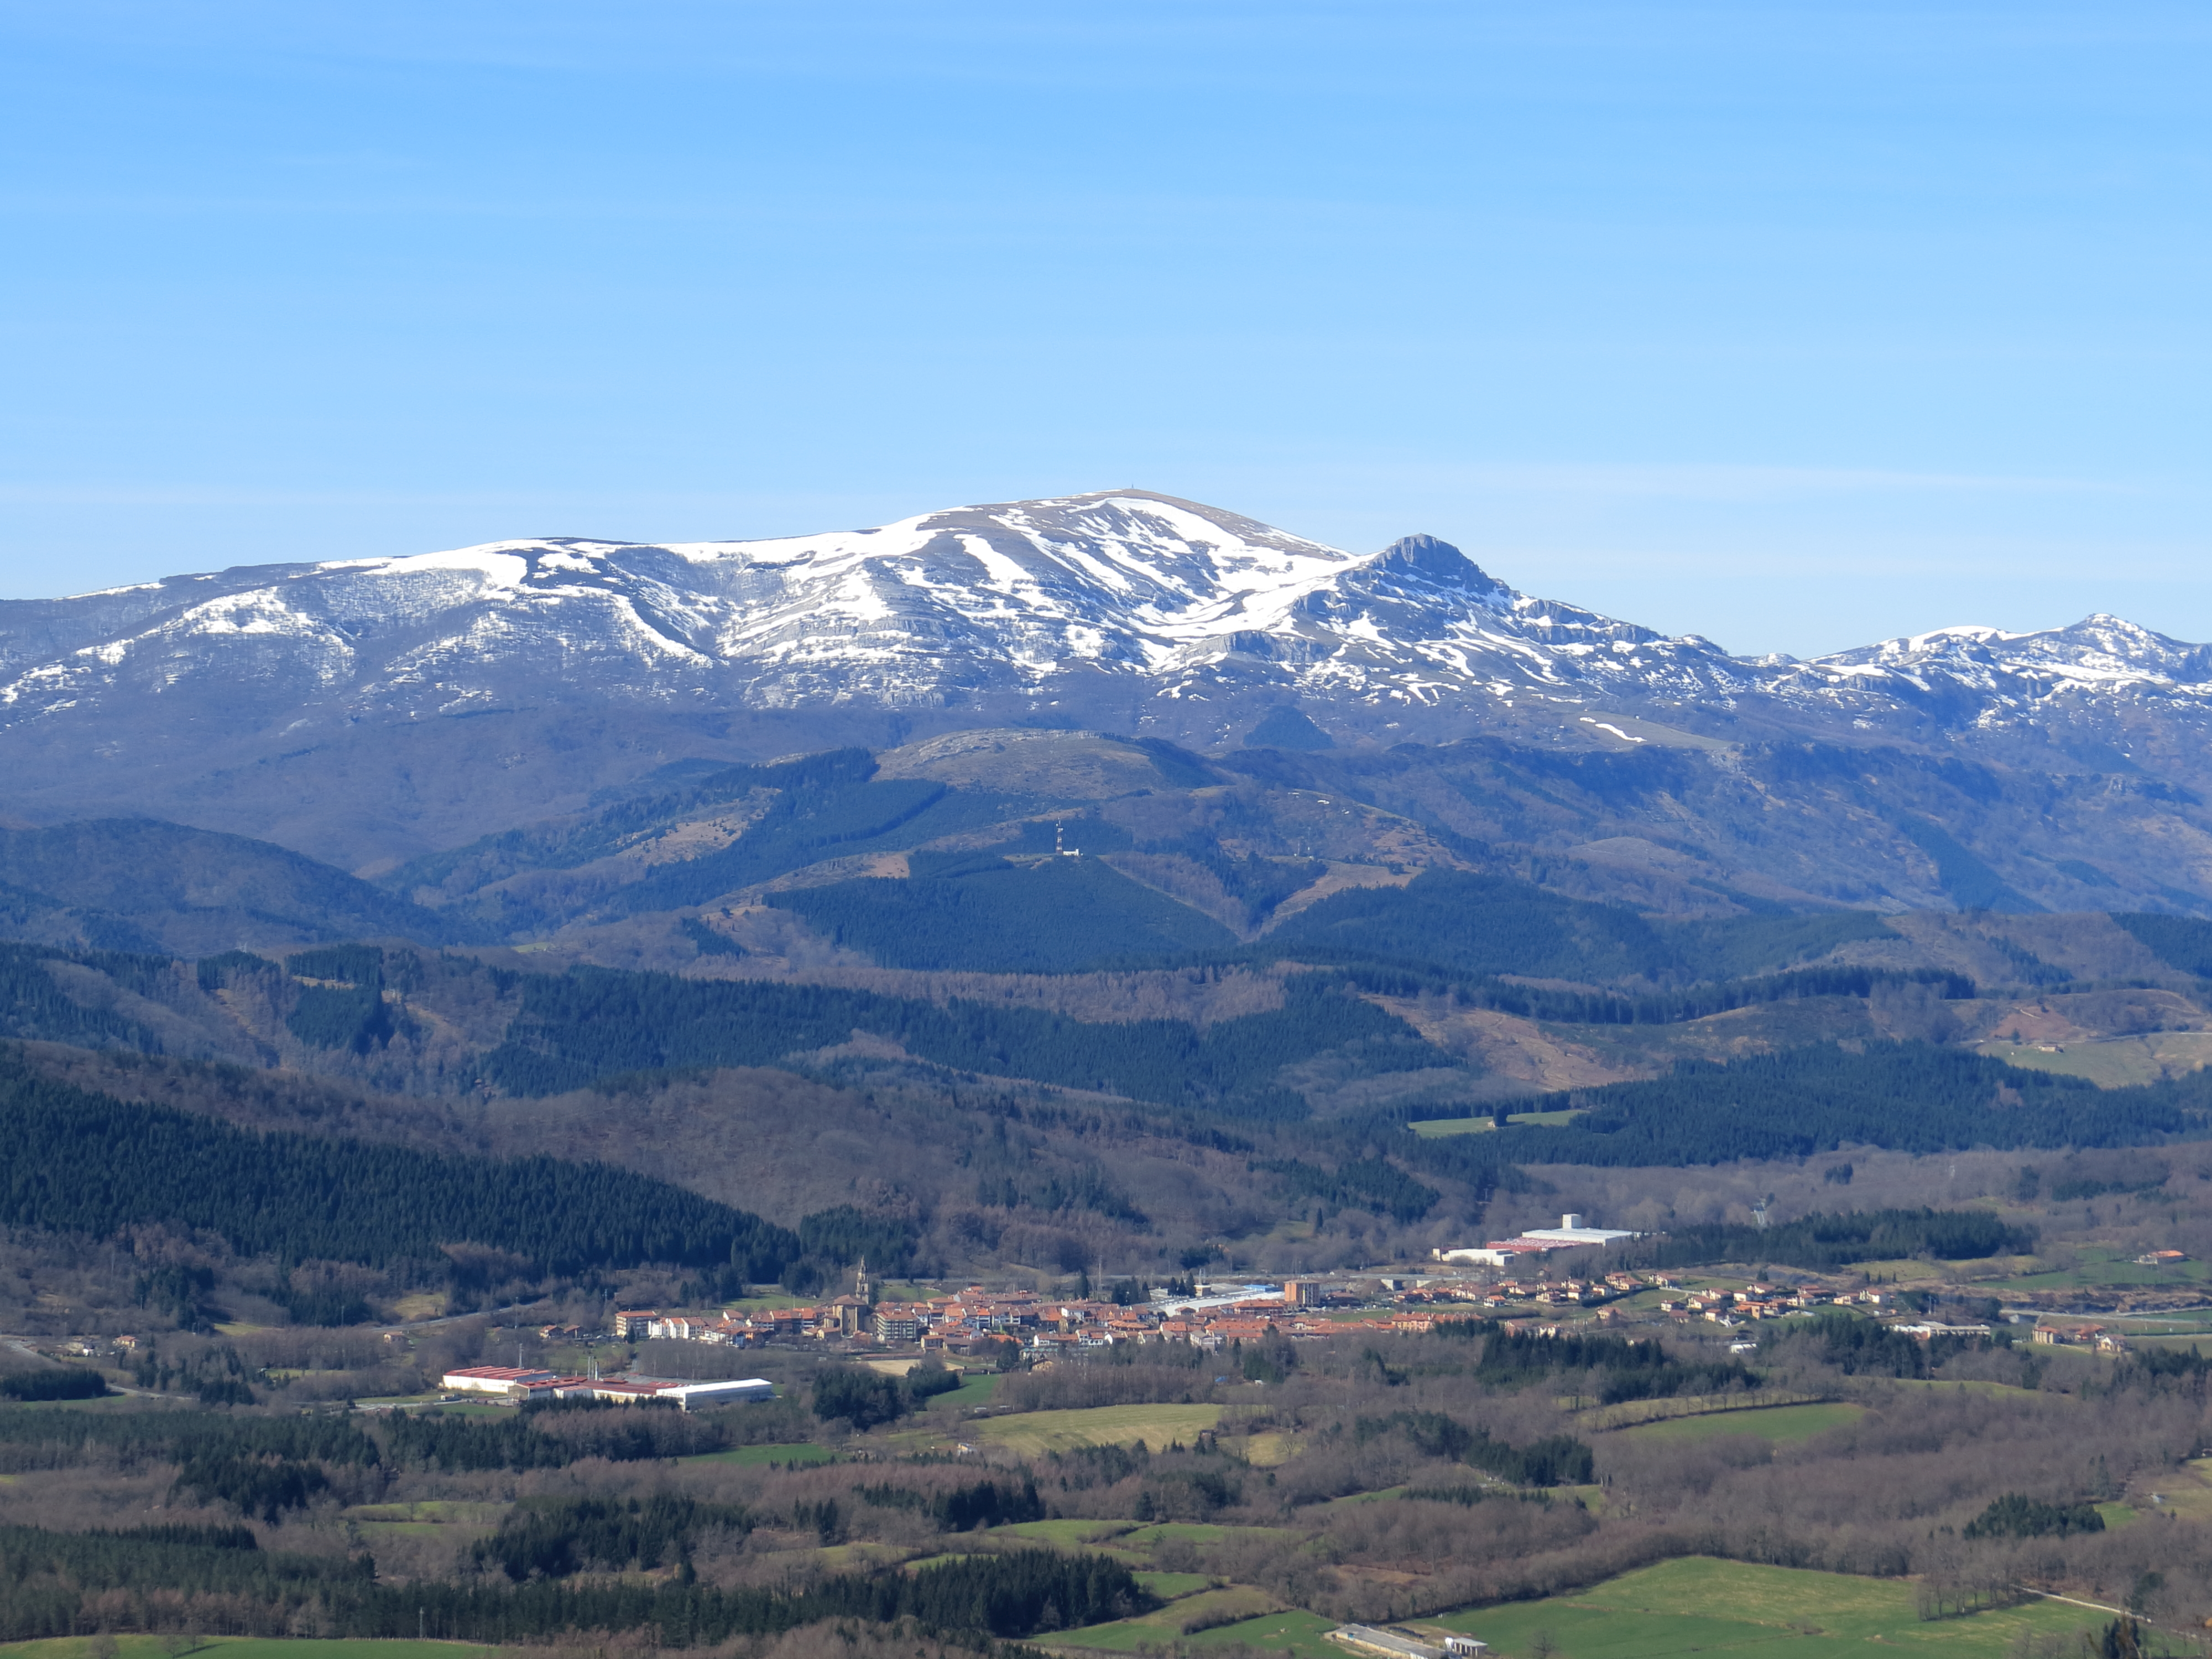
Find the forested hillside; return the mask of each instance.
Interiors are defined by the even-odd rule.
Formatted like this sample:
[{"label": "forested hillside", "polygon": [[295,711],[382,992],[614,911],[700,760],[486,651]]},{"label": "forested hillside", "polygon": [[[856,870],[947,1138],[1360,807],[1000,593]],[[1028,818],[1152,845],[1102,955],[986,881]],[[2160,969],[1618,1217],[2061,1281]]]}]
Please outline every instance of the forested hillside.
[{"label": "forested hillside", "polygon": [[436,945],[459,937],[453,923],[327,866],[269,842],[141,818],[86,821],[38,830],[0,830],[0,912],[10,913],[21,937],[114,949],[206,954],[234,944],[241,932],[270,943],[303,943],[391,933]]},{"label": "forested hillside", "polygon": [[1882,937],[1887,933],[1879,916],[1850,910],[1809,915],[1752,915],[1720,922],[1655,923],[1626,907],[1574,901],[1516,879],[1431,869],[1403,887],[1362,888],[1331,896],[1282,923],[1268,935],[1268,948],[1278,953],[1318,952],[1333,960],[1357,958],[1428,964],[1456,974],[1481,977],[1510,974],[1598,983],[1635,979],[1682,983],[1730,978],[1820,956],[1851,940]]},{"label": "forested hillside", "polygon": [[[1486,812],[1477,749],[1410,757],[1247,750],[1212,759],[1097,735],[1011,733],[879,753],[846,749],[762,765],[678,763],[568,818],[500,834],[362,881],[253,843],[144,823],[19,834],[0,914],[74,921],[0,949],[0,1036],[253,1069],[270,1095],[149,1067],[143,1100],[23,1092],[9,1109],[21,1164],[57,1173],[15,1183],[8,1215],[42,1236],[156,1224],[218,1240],[240,1261],[358,1262],[386,1275],[368,1291],[266,1276],[221,1291],[317,1317],[402,1291],[389,1262],[466,1248],[544,1275],[679,1267],[702,1295],[774,1278],[819,1289],[860,1253],[909,1267],[1127,1263],[1168,1273],[1263,1237],[1271,1260],[1346,1262],[1444,1242],[1567,1169],[1626,1170],[1796,1158],[1854,1147],[1901,1155],[2152,1146],[2208,1135],[2212,922],[2167,915],[1888,914],[1716,885],[1651,841],[1634,879],[1519,842],[1477,836],[1427,787],[1449,775]],[[1692,782],[1680,757],[1559,757],[1525,774],[1564,802],[1625,801]],[[104,1137],[133,1173],[81,1177]],[[99,926],[137,950],[93,948]]]},{"label": "forested hillside", "polygon": [[1686,1166],[1745,1158],[1800,1158],[1854,1144],[1923,1154],[1989,1146],[1999,1148],[2141,1146],[2212,1135],[2212,1075],[2197,1073],[2175,1081],[2103,1091],[2081,1079],[2015,1068],[1975,1054],[1911,1042],[1875,1045],[1858,1054],[1834,1045],[1817,1045],[1725,1064],[1686,1061],[1667,1078],[1571,1091],[1546,1101],[1578,1114],[1564,1126],[1513,1124],[1488,1134],[1430,1143],[1423,1155],[1445,1166],[1468,1161]]},{"label": "forested hillside", "polygon": [[[723,767],[661,788],[645,788],[575,823],[538,830],[517,830],[406,865],[382,880],[392,892],[419,896],[499,935],[526,934],[572,920],[580,904],[616,916],[691,907],[823,860],[906,848],[995,823],[1018,805],[988,791],[956,791],[926,779],[877,779],[878,763],[866,750],[842,750],[773,765]],[[586,871],[595,874],[555,885],[526,879],[536,872]],[[712,830],[687,841],[677,831],[703,821]]]},{"label": "forested hillside", "polygon": [[1220,924],[1127,878],[1096,858],[1054,859],[1024,865],[989,854],[916,854],[907,878],[861,880],[775,893],[769,902],[802,915],[824,939],[891,967],[1013,973],[1065,973],[1132,960],[1226,951],[1233,939]]},{"label": "forested hillside", "polygon": [[754,982],[703,982],[583,969],[563,977],[532,976],[523,982],[521,1009],[501,1046],[485,1058],[486,1073],[516,1094],[550,1094],[623,1073],[674,1068],[769,1064],[844,1042],[858,1030],[891,1040],[915,1058],[963,1072],[1038,1081],[1237,1117],[1302,1117],[1306,1103],[1277,1079],[1285,1067],[1334,1051],[1349,1066],[1378,1073],[1451,1065],[1402,1023],[1325,975],[1294,978],[1281,1010],[1218,1022],[1203,1030],[1172,1019],[1089,1024],[1038,1011],[955,1001],[946,1006],[825,987]]},{"label": "forested hillside", "polygon": [[2194,917],[2124,912],[2115,915],[2113,920],[2172,967],[2202,979],[2212,979],[2212,922]]},{"label": "forested hillside", "polygon": [[240,1255],[386,1265],[402,1259],[436,1260],[444,1246],[472,1243],[508,1252],[554,1273],[654,1261],[743,1267],[755,1279],[772,1279],[802,1252],[798,1237],[752,1215],[622,1170],[540,1158],[500,1160],[431,1154],[397,1146],[283,1133],[254,1134],[199,1116],[88,1093],[45,1080],[9,1058],[0,1070],[0,1223],[104,1237],[138,1223],[176,1224],[217,1234]]},{"label": "forested hillside", "polygon": [[[1895,1047],[1862,1014],[1844,1048],[1817,1034],[1714,1067],[1673,1065],[1663,1045],[1744,1012],[1890,1005],[1911,1017],[1901,1036],[1940,1024],[1967,1034],[2059,1006],[2153,1030],[2202,1018],[2177,991],[1997,999],[1954,969],[1823,965],[1629,994],[1580,982],[1455,968],[1434,958],[1542,965],[1541,951],[1637,950],[1640,985],[1682,980],[1696,948],[1738,963],[1783,960],[1863,933],[1864,918],[1746,918],[1726,923],[1659,924],[1492,878],[1426,876],[1403,890],[1357,890],[1312,906],[1314,942],[1278,939],[1185,959],[1167,977],[1265,972],[1253,1011],[1221,1018],[1059,1012],[1047,978],[949,975],[939,994],[907,994],[778,975],[712,979],[580,967],[565,973],[526,972],[403,947],[321,946],[281,959],[232,951],[187,965],[142,954],[0,946],[0,1024],[10,1036],[323,1070],[397,1092],[556,1094],[613,1078],[731,1066],[820,1067],[852,1064],[856,1034],[925,1070],[1027,1082],[1250,1121],[1364,1113],[1402,1099],[1401,1115],[1446,1116],[1543,1093],[1539,1079],[1492,1069],[1491,1049],[1448,1038],[1470,1030],[1519,1042],[1600,1042],[1611,1028],[1655,1027],[1659,1078],[1576,1091],[1589,1115],[1555,1141],[1513,1152],[1539,1161],[1705,1162],[1852,1142],[1912,1150],[1980,1145],[2105,1145],[2196,1133],[2185,1083],[2112,1090],[1954,1047]],[[1166,900],[1086,860],[1028,869],[986,855],[920,880],[957,890],[902,948],[956,958],[976,938],[936,921],[976,909],[1010,930],[1039,892],[1122,890],[1171,910]],[[1040,951],[1117,943],[1105,921],[1086,929],[1033,929]],[[917,884],[868,880],[799,895],[836,905],[854,888],[905,889]],[[2169,948],[2185,957],[2191,924],[2175,924]]]}]

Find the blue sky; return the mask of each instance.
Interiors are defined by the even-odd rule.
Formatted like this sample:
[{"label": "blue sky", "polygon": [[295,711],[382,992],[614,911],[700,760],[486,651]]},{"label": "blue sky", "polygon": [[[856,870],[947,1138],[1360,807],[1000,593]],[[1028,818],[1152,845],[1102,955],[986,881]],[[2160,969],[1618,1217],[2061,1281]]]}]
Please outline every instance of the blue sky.
[{"label": "blue sky", "polygon": [[40,596],[235,563],[409,552],[526,533],[708,539],[874,523],[940,506],[1135,484],[1218,503],[1355,550],[1431,531],[1518,586],[1750,651],[1810,653],[1962,621],[2039,628],[2108,609],[2180,637],[2212,640],[2212,13],[2200,4],[1996,5],[1022,4],[117,4],[0,5],[0,596]]}]

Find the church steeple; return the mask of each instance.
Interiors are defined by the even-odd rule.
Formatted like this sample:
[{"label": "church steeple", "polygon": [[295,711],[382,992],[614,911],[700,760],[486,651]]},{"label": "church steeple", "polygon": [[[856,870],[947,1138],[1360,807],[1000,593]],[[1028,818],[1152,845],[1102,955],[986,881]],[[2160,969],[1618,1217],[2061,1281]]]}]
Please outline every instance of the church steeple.
[{"label": "church steeple", "polygon": [[856,1271],[854,1294],[856,1298],[865,1303],[872,1304],[875,1298],[874,1287],[869,1277],[866,1259],[863,1255],[859,1261]]}]

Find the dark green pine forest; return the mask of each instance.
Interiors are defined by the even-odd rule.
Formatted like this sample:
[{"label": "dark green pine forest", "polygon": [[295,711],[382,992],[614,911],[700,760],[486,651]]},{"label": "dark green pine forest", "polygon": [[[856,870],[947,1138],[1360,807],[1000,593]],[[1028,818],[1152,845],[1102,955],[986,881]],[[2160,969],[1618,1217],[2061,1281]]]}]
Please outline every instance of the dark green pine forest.
[{"label": "dark green pine forest", "polygon": [[738,1263],[755,1279],[772,1279],[802,1252],[798,1237],[754,1216],[624,1170],[538,1158],[507,1160],[433,1154],[400,1146],[242,1130],[209,1118],[87,1092],[33,1076],[18,1064],[0,1063],[0,1223],[105,1237],[134,1224],[160,1222],[208,1230],[240,1253],[295,1261],[319,1258],[374,1265],[435,1257],[443,1244],[470,1242],[509,1252],[554,1273],[659,1261],[698,1266]]}]

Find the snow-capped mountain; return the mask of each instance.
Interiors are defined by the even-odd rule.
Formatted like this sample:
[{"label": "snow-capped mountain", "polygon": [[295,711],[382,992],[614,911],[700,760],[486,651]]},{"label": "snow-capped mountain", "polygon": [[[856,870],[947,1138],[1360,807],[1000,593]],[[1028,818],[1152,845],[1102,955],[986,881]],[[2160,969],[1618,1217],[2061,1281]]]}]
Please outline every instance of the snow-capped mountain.
[{"label": "snow-capped mountain", "polygon": [[1743,701],[1971,706],[1970,719],[2067,694],[2212,699],[2212,653],[2104,616],[2046,634],[1958,628],[1805,662],[1735,659],[1697,635],[1674,637],[1509,587],[1433,537],[1412,536],[1373,556],[1355,556],[1207,507],[1133,490],[931,513],[879,528],[765,541],[647,545],[558,538],[507,542],[410,557],[241,568],[62,600],[0,605],[0,724],[13,726],[204,687],[266,714],[270,702],[351,713],[450,714],[559,690],[588,697],[797,709],[833,704],[934,709],[984,696],[1044,696],[1073,679],[1125,678],[1172,699],[1217,700],[1231,686],[1292,691],[1340,710],[1424,709],[1464,714],[1533,692],[1633,703],[1740,706]]},{"label": "snow-capped mountain", "polygon": [[1214,509],[1134,491],[932,513],[878,529],[758,542],[642,545],[562,539],[507,542],[410,557],[240,569],[52,602],[0,607],[0,720],[10,723],[209,680],[368,710],[446,712],[510,696],[514,675],[619,698],[712,696],[763,708],[855,702],[930,708],[981,692],[1028,693],[1080,672],[1138,677],[1172,696],[1199,696],[1224,678],[1287,684],[1325,698],[1431,704],[1473,694],[1504,697],[1528,684],[1671,690],[1686,696],[1745,689],[1753,678],[1702,640],[1679,640],[1511,591],[1445,544],[1419,536],[1363,558]]},{"label": "snow-capped mountain", "polygon": [[1954,627],[1886,641],[1800,664],[1773,664],[1780,672],[1765,676],[1767,688],[1785,696],[1812,696],[1851,689],[1912,701],[1936,698],[1978,702],[1980,719],[2023,711],[2042,703],[2118,697],[2180,703],[2212,703],[2212,647],[2180,642],[2118,617],[2097,613],[2068,628],[2016,634],[1984,627]]},{"label": "snow-capped mountain", "polygon": [[14,805],[39,815],[125,799],[181,816],[177,801],[289,799],[270,769],[289,769],[322,823],[337,817],[362,754],[404,782],[434,842],[498,809],[517,818],[684,754],[769,754],[981,725],[1086,725],[1208,746],[1236,742],[1273,708],[1293,702],[1340,741],[1431,741],[1483,734],[1599,744],[1644,739],[1605,711],[1711,741],[1818,735],[1846,742],[1948,741],[2047,725],[2064,743],[2118,753],[2212,711],[2212,653],[2105,616],[2044,634],[1957,628],[1809,661],[1735,659],[1697,635],[1673,636],[1514,590],[1433,537],[1413,536],[1363,556],[1188,501],[1130,489],[931,513],[878,528],[771,540],[654,545],[560,538],[512,541],[416,556],[244,568],[53,601],[0,603],[0,758],[15,755]]}]

